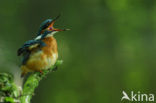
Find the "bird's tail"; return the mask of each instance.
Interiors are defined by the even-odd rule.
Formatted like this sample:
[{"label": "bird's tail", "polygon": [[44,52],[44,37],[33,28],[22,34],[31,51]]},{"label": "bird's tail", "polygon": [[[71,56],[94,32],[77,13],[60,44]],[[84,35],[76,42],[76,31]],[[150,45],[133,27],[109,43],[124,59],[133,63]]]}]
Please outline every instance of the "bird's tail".
[{"label": "bird's tail", "polygon": [[23,77],[27,74],[29,70],[26,66],[22,65],[21,67],[22,73],[21,72],[21,77]]}]

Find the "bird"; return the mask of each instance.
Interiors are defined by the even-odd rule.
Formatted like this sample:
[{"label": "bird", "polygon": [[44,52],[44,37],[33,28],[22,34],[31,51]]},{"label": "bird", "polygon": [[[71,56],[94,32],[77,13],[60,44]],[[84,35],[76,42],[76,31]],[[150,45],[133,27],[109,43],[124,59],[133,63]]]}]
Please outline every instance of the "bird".
[{"label": "bird", "polygon": [[48,69],[55,64],[58,58],[58,54],[57,43],[56,39],[54,38],[54,34],[60,31],[65,31],[70,29],[60,29],[54,28],[54,24],[55,22],[59,17],[58,15],[56,18],[52,19],[48,19],[41,23],[40,27],[38,31],[37,35],[34,39],[27,41],[17,50],[17,54],[18,56],[22,56],[22,62],[20,67],[22,71],[21,76],[22,77],[23,77],[29,72],[41,72],[41,74],[43,70],[47,70]]}]

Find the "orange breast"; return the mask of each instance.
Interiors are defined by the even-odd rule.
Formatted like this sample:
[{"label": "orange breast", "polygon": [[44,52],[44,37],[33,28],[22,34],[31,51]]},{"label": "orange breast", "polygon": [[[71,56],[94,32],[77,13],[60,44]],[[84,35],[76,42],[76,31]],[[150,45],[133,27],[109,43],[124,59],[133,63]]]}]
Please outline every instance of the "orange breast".
[{"label": "orange breast", "polygon": [[39,71],[41,70],[50,68],[53,64],[54,65],[58,57],[57,44],[56,39],[53,37],[48,37],[44,39],[43,38],[43,42],[47,45],[40,50],[41,51],[37,51],[33,53],[32,53],[29,59],[26,64],[26,66],[29,70],[30,71]]},{"label": "orange breast", "polygon": [[53,53],[57,53],[58,52],[57,49],[57,43],[55,38],[53,37],[46,37],[48,38],[44,38],[43,40],[46,45],[46,46],[42,48],[42,51],[48,56],[52,56]]}]

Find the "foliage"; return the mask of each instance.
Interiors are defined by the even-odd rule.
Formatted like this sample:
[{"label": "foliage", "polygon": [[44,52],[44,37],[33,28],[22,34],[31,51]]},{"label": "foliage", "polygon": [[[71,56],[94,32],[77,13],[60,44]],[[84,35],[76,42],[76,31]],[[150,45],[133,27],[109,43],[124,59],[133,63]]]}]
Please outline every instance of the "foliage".
[{"label": "foliage", "polygon": [[40,80],[42,80],[48,73],[52,71],[58,66],[62,64],[62,60],[57,60],[57,61],[54,66],[47,70],[45,70],[44,69],[43,74],[41,74],[37,72],[35,72],[29,75],[27,79],[24,83],[24,87],[23,87],[22,91],[17,89],[16,85],[13,80],[13,76],[11,74],[7,73],[0,73],[0,99],[4,99],[0,102],[4,102],[15,103],[20,101],[20,103],[30,103],[30,101],[33,95],[35,90],[39,84]]}]

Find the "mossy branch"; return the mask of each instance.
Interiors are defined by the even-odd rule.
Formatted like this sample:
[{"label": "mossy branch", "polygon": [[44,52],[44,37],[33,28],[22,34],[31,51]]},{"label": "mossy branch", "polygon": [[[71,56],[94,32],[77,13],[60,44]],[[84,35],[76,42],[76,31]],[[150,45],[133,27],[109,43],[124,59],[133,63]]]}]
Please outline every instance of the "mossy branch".
[{"label": "mossy branch", "polygon": [[4,102],[15,103],[30,103],[31,99],[34,94],[35,89],[38,87],[40,80],[42,80],[45,76],[52,71],[57,68],[57,66],[61,65],[62,64],[62,60],[57,60],[57,61],[54,66],[47,70],[44,70],[42,74],[38,72],[35,72],[29,75],[25,82],[24,81],[23,89],[21,90],[18,89],[13,80],[13,76],[11,74],[7,73],[0,73],[0,102]]}]

